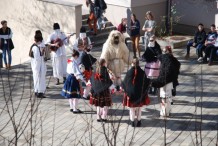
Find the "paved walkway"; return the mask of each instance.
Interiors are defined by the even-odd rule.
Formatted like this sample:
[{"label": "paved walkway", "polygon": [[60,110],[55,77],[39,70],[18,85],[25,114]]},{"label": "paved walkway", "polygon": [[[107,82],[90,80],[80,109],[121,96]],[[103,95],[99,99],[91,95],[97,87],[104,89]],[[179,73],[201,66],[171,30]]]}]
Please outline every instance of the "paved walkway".
[{"label": "paved walkway", "polygon": [[[32,75],[29,63],[14,66],[10,72],[4,69],[0,69],[0,146],[11,145],[15,145],[16,141],[18,145],[28,145],[28,143],[36,146],[40,145],[45,146],[72,146],[76,145],[87,146],[91,145],[96,146],[110,145],[125,146],[130,145],[137,146],[141,145],[146,146],[158,146],[166,144],[173,146],[181,145],[182,146],[192,146],[196,145],[209,146],[214,146],[217,144],[218,124],[218,74],[217,65],[209,66],[206,64],[199,64],[194,57],[194,50],[192,50],[192,57],[189,61],[183,60],[185,49],[175,49],[174,54],[182,64],[179,79],[180,84],[177,89],[177,96],[174,100],[172,112],[170,117],[166,119],[159,117],[159,99],[155,96],[151,96],[151,105],[143,107],[142,120],[142,127],[138,128],[132,128],[129,124],[129,113],[128,109],[122,107],[122,95],[112,95],[113,105],[109,111],[109,122],[105,123],[98,123],[96,120],[96,108],[89,105],[88,101],[82,100],[79,101],[79,107],[85,114],[72,114],[69,110],[69,105],[67,100],[60,96],[60,92],[63,85],[55,86],[54,84],[55,80],[50,76],[52,75],[51,62],[47,62],[48,67],[47,76],[47,80],[48,88],[46,92],[47,98],[40,100],[32,96]],[[97,48],[93,54],[95,57],[99,57],[101,51]]]}]

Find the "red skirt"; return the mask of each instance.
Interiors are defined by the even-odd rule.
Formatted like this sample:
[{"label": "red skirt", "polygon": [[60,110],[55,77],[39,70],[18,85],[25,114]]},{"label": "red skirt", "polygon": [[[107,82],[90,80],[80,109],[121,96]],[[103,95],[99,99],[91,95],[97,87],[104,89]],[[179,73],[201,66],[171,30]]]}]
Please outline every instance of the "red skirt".
[{"label": "red skirt", "polygon": [[149,105],[150,103],[150,99],[148,95],[147,94],[145,100],[141,101],[141,102],[136,104],[136,103],[131,102],[129,97],[125,94],[124,93],[123,102],[123,106],[132,107],[141,107],[145,105]]}]

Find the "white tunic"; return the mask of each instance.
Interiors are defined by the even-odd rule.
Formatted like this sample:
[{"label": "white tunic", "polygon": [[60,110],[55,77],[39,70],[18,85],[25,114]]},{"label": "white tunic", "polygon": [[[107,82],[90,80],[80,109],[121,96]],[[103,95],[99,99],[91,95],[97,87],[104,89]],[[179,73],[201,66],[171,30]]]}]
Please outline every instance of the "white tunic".
[{"label": "white tunic", "polygon": [[59,79],[63,77],[66,77],[67,73],[66,72],[67,64],[67,60],[65,47],[64,45],[68,45],[67,39],[65,39],[66,37],[67,36],[63,33],[58,29],[54,31],[49,37],[47,41],[47,43],[51,43],[52,40],[56,40],[58,38],[62,39],[64,44],[62,47],[59,47],[56,52],[52,51],[52,61],[53,71],[53,75],[55,78],[59,78]]},{"label": "white tunic", "polygon": [[43,56],[40,56],[40,51],[38,47],[34,46],[33,46],[32,50],[33,52],[34,58],[31,58],[31,64],[33,75],[34,87],[34,91],[40,93],[44,93],[46,89],[46,69],[47,71]]},{"label": "white tunic", "polygon": [[72,56],[71,59],[68,60],[67,69],[67,73],[70,74],[74,74],[74,75],[76,78],[81,80],[84,81],[84,79],[82,73],[81,73],[79,68],[78,59],[75,60]]}]

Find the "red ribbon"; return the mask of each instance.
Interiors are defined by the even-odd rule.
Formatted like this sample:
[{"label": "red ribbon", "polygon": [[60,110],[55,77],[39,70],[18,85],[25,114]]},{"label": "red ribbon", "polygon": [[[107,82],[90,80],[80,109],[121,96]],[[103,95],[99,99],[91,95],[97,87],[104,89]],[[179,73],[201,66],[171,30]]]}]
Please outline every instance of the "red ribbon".
[{"label": "red ribbon", "polygon": [[95,79],[98,80],[102,80],[101,77],[102,76],[98,73],[95,74]]}]

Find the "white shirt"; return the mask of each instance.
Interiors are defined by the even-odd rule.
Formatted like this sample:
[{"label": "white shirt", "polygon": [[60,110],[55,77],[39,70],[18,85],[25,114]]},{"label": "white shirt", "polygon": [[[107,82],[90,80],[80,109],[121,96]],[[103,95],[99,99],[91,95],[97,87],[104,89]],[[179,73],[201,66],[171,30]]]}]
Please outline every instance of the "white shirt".
[{"label": "white shirt", "polygon": [[51,43],[52,40],[56,40],[57,38],[61,38],[59,39],[63,40],[63,46],[58,48],[56,52],[52,51],[52,52],[53,57],[59,57],[63,55],[66,56],[66,52],[65,47],[64,45],[68,45],[67,38],[66,40],[66,35],[59,30],[61,29],[58,29],[54,31],[49,37],[46,43]]}]

